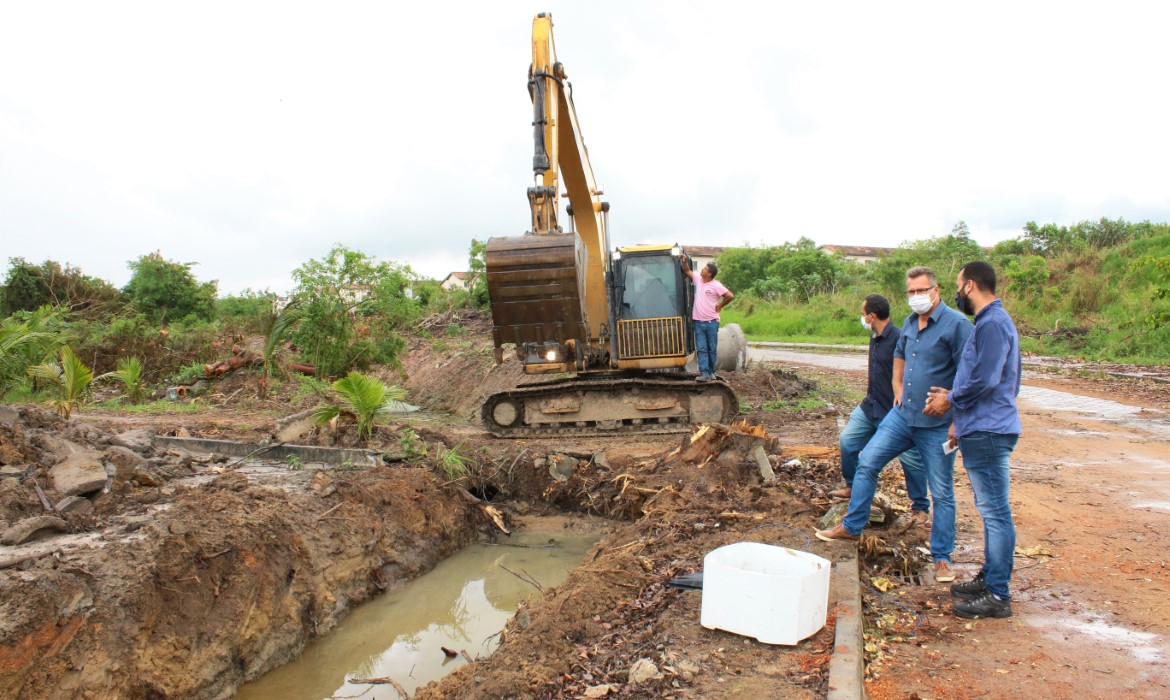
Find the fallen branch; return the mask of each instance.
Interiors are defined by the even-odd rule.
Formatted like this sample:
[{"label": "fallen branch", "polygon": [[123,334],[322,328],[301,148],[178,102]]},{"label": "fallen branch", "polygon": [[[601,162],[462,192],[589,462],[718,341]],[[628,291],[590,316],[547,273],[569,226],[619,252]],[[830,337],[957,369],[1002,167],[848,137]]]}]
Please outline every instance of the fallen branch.
[{"label": "fallen branch", "polygon": [[498,566],[519,579],[534,586],[539,592],[543,593],[544,589],[537,581],[525,572],[526,576],[522,576],[514,571],[513,571],[501,563],[499,563]]},{"label": "fallen branch", "polygon": [[344,504],[344,500],[343,502],[337,504],[321,514],[321,515],[316,518],[320,520],[325,518],[338,509]]},{"label": "fallen branch", "polygon": [[46,511],[51,512],[55,512],[47,497],[34,476],[33,482],[36,493]]},{"label": "fallen branch", "polygon": [[350,678],[346,680],[349,684],[360,685],[364,684],[368,685],[387,684],[391,685],[399,693],[401,697],[406,698],[410,697],[409,693],[397,682],[393,678],[388,677],[366,678]]}]

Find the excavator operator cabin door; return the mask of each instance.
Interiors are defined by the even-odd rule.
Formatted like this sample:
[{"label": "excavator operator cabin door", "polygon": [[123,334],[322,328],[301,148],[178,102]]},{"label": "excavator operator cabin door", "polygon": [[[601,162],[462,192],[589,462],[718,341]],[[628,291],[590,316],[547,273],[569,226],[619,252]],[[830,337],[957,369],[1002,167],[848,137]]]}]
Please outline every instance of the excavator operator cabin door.
[{"label": "excavator operator cabin door", "polygon": [[617,271],[621,302],[617,314],[618,360],[628,367],[633,360],[641,367],[655,367],[680,366],[692,349],[692,334],[689,327],[688,288],[677,260],[669,250],[648,253],[626,254],[621,256]]}]

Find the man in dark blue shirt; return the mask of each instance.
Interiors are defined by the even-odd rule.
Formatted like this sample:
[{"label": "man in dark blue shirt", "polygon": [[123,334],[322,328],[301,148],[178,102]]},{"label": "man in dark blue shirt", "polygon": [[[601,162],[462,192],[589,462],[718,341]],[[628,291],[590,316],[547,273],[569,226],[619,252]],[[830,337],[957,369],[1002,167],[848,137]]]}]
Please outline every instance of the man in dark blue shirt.
[{"label": "man in dark blue shirt", "polygon": [[[830,496],[849,500],[860,453],[872,438],[882,420],[893,406],[894,398],[892,378],[895,347],[902,333],[890,319],[890,304],[884,296],[872,293],[863,300],[861,323],[872,332],[869,345],[867,397],[852,412],[839,440],[842,473],[847,486],[830,492]],[[906,482],[907,493],[912,503],[911,515],[905,522],[905,529],[926,523],[929,514],[925,468],[916,450],[912,449],[899,456]]]},{"label": "man in dark blue shirt", "polygon": [[973,328],[968,318],[942,303],[935,273],[927,267],[913,267],[906,274],[908,302],[913,312],[905,321],[894,354],[893,384],[895,409],[889,412],[860,456],[848,512],[840,524],[815,534],[821,540],[857,539],[868,519],[880,472],[891,459],[912,447],[917,449],[925,465],[933,508],[930,547],[934,563],[933,572],[936,582],[954,581],[951,560],[955,536],[955,507],[953,491],[954,454],[943,451],[951,421],[949,411],[940,417],[923,413],[931,386],[952,386],[962,350]]},{"label": "man in dark blue shirt", "polygon": [[1009,499],[1010,469],[1009,459],[1022,430],[1016,403],[1021,381],[1021,360],[1017,330],[996,295],[996,276],[993,268],[985,262],[972,262],[962,267],[957,280],[956,307],[975,316],[975,328],[963,349],[952,390],[942,386],[932,387],[928,400],[927,415],[942,416],[953,409],[950,445],[957,440],[979,512],[984,521],[985,563],[974,580],[952,585],[951,592],[959,600],[954,605],[955,615],[967,618],[1012,616],[1009,583],[1012,571],[1016,536]]}]

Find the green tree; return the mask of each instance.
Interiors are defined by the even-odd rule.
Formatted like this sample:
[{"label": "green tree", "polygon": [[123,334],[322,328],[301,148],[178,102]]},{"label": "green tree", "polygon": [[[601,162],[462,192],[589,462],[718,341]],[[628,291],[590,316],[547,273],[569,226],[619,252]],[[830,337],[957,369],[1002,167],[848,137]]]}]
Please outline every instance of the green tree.
[{"label": "green tree", "polygon": [[763,246],[759,247],[745,246],[726,248],[718,255],[719,279],[730,289],[737,292],[750,290],[755,284],[767,279],[769,269],[782,252],[782,247]]},{"label": "green tree", "polygon": [[419,316],[421,305],[406,295],[415,277],[409,267],[392,262],[379,262],[366,254],[337,245],[322,259],[309,261],[293,272],[303,317],[291,336],[304,358],[315,365],[322,376],[336,376],[356,367],[367,367],[371,362],[392,363],[406,343],[397,330]]},{"label": "green tree", "polygon": [[156,251],[128,263],[132,273],[131,279],[123,290],[129,300],[153,322],[163,324],[190,319],[208,321],[214,319],[217,290],[217,281],[200,283],[189,269],[196,263],[180,263],[168,260]]},{"label": "green tree", "polygon": [[467,281],[471,304],[477,308],[490,308],[490,301],[487,285],[486,256],[486,241],[481,241],[473,238],[469,247],[469,277]]},{"label": "green tree", "polygon": [[1044,257],[1037,255],[1030,255],[1011,259],[1001,269],[1001,273],[1006,282],[1005,288],[1018,295],[1032,295],[1039,294],[1045,287],[1050,277],[1050,272]]},{"label": "green tree", "polygon": [[22,258],[9,258],[9,268],[0,298],[0,308],[6,316],[19,311],[32,311],[43,306],[49,305],[89,316],[106,314],[116,309],[120,302],[120,295],[117,289],[104,280],[85,275],[80,269],[69,264],[62,265],[54,260],[47,260],[39,265],[32,264]]},{"label": "green tree", "polygon": [[224,331],[233,335],[263,333],[263,327],[267,324],[276,300],[276,295],[270,291],[258,291],[246,289],[239,293],[219,298],[216,302],[216,315],[223,325]]}]

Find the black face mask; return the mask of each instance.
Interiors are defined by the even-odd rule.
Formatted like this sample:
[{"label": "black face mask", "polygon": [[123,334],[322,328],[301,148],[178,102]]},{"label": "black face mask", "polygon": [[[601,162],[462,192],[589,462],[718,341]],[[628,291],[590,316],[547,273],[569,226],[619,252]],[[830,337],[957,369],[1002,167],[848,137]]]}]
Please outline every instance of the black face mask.
[{"label": "black face mask", "polygon": [[969,296],[964,296],[961,291],[957,291],[955,297],[955,308],[962,313],[973,316],[975,314],[975,310],[970,301]]}]

